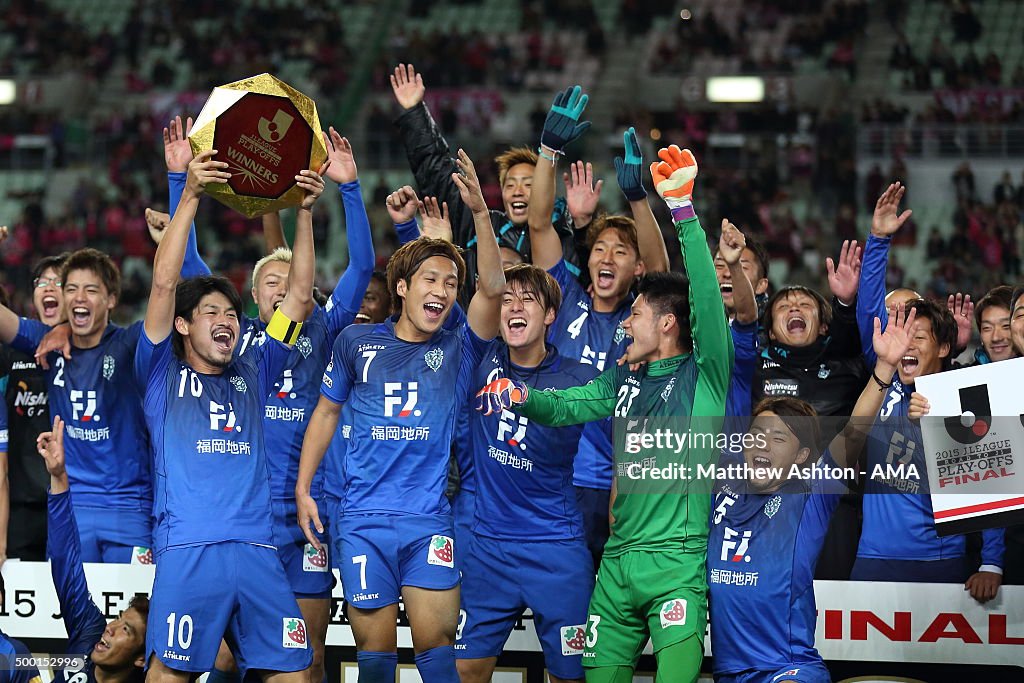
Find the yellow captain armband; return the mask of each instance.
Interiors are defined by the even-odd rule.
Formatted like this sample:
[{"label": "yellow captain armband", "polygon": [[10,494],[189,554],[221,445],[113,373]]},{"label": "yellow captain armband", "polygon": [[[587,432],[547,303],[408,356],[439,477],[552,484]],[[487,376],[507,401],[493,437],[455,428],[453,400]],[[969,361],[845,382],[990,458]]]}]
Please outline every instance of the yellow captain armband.
[{"label": "yellow captain armband", "polygon": [[267,333],[270,337],[290,346],[295,344],[299,336],[303,323],[290,320],[279,308],[274,313],[266,329]]}]

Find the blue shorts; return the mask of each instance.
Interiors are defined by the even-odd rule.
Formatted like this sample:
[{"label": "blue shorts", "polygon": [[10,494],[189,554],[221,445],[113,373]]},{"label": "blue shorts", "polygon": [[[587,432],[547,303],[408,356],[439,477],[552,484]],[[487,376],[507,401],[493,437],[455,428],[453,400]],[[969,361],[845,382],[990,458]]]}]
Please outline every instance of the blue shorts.
[{"label": "blue shorts", "polygon": [[822,662],[809,664],[791,665],[777,670],[759,671],[748,671],[740,673],[715,675],[715,683],[781,683],[785,681],[796,681],[800,683],[831,683],[832,679],[828,670]]},{"label": "blue shorts", "polygon": [[333,526],[336,552],[346,601],[353,607],[371,609],[397,603],[403,586],[440,590],[452,589],[459,584],[459,571],[455,556],[452,518],[447,515],[388,516],[384,515],[343,515]]},{"label": "blue shorts", "polygon": [[535,625],[549,672],[561,679],[583,679],[582,657],[589,602],[595,583],[590,553],[584,540],[520,542],[500,540],[474,535],[468,546],[463,546],[461,557],[463,571],[460,622],[455,648],[457,659],[472,659],[499,656],[516,622],[528,606],[533,612]]},{"label": "blue shorts", "polygon": [[152,519],[151,510],[148,506],[135,509],[73,505],[73,510],[81,542],[81,556],[83,562],[135,564],[153,564],[152,543]]},{"label": "blue shorts", "polygon": [[307,541],[297,522],[296,505],[294,500],[276,500],[272,502],[274,543],[293,592],[297,599],[330,599],[333,581],[329,557],[329,518],[325,516],[326,510],[322,502],[319,504],[321,511],[321,519],[325,528],[325,534],[316,534],[323,546],[319,552]]},{"label": "blue shorts", "polygon": [[237,542],[225,542],[216,544],[170,548],[159,553],[147,628],[147,662],[154,653],[170,669],[189,672],[204,672],[212,670],[222,637],[227,640],[241,668],[284,672],[301,671],[309,667],[312,660],[312,647],[308,645],[305,625],[277,554],[273,548]]}]

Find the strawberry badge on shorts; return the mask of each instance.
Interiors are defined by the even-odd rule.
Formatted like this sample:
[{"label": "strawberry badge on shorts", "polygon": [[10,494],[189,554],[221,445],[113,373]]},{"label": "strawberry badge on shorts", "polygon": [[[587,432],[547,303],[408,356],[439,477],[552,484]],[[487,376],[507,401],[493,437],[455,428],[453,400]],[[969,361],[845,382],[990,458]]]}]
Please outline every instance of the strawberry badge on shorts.
[{"label": "strawberry badge on shorts", "polygon": [[428,552],[428,564],[446,567],[450,568],[454,568],[454,560],[453,540],[449,537],[441,535],[434,535],[431,540]]},{"label": "strawberry badge on shorts", "polygon": [[662,629],[672,626],[681,626],[686,624],[686,601],[683,599],[674,599],[665,602],[662,606],[660,612],[660,620]]},{"label": "strawberry badge on shorts", "polygon": [[319,551],[311,544],[307,543],[304,548],[303,559],[303,572],[328,572],[328,559],[326,547],[322,545]]},{"label": "strawberry badge on shorts", "polygon": [[307,649],[307,644],[306,627],[302,618],[289,618],[283,618],[283,630],[282,645],[286,648],[296,648]]},{"label": "strawberry badge on shorts", "polygon": [[567,656],[582,655],[585,644],[585,633],[583,625],[576,625],[572,626],[564,626],[560,629],[561,637],[562,655]]},{"label": "strawberry badge on shorts", "polygon": [[131,565],[154,565],[154,560],[152,550],[148,547],[134,546],[132,552]]}]

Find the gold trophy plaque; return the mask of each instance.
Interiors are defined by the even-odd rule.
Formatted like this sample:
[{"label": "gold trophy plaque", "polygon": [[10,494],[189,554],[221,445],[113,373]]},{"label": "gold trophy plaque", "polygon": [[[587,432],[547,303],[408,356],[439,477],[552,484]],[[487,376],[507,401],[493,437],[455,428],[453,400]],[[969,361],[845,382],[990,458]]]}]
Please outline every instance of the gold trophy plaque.
[{"label": "gold trophy plaque", "polygon": [[188,138],[194,155],[209,149],[218,149],[217,160],[227,162],[232,178],[225,184],[209,184],[206,189],[214,198],[250,218],[300,204],[305,192],[295,184],[294,178],[302,169],[318,170],[328,157],[314,100],[267,73],[215,87],[200,113]]}]

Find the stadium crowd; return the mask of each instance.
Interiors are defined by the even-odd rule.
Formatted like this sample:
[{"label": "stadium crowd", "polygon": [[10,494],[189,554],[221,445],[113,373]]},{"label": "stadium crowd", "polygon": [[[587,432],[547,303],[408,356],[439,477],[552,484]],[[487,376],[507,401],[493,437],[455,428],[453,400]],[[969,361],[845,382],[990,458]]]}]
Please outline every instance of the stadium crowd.
[{"label": "stadium crowd", "polygon": [[[237,680],[250,671],[282,680],[322,680],[332,574],[339,569],[363,681],[394,681],[398,601],[404,601],[421,677],[430,681],[488,681],[517,618],[531,608],[552,681],[627,681],[648,638],[664,681],[694,681],[700,669],[709,603],[716,680],[828,681],[830,674],[814,648],[813,578],[961,583],[979,603],[995,598],[1003,582],[1024,583],[1024,546],[1020,527],[965,536],[938,536],[926,483],[872,476],[838,489],[777,474],[775,470],[886,463],[895,456],[924,468],[920,421],[930,405],[914,388],[918,376],[1009,360],[1024,354],[1024,290],[1003,279],[1020,273],[1021,189],[1006,175],[983,206],[967,165],[950,181],[961,200],[954,237],[928,236],[928,253],[940,262],[923,296],[900,277],[889,248],[912,223],[903,185],[875,175],[871,226],[849,225],[838,254],[815,262],[829,289],[770,285],[770,254],[793,224],[730,201],[731,168],[699,168],[700,153],[669,145],[645,161],[634,127],[626,128],[614,178],[629,211],[615,216],[598,210],[604,183],[583,160],[559,168],[567,146],[586,135],[588,96],[577,86],[564,89],[537,123],[540,144],[506,149],[485,172],[462,150],[452,151],[425,100],[427,78],[403,63],[388,75],[399,113],[395,123],[416,184],[379,190],[397,250],[378,259],[351,144],[331,127],[324,137],[328,162],[294,178],[304,193],[290,250],[277,214],[264,216],[259,233],[225,207],[199,198],[231,173],[213,150],[194,156],[186,137],[192,122],[175,117],[162,132],[169,214],[146,209],[155,199],[126,183],[122,202],[100,206],[84,188],[60,219],[44,219],[36,207],[0,238],[13,299],[0,306],[4,484],[0,489],[0,559],[49,560],[72,647],[89,653],[89,679],[183,680],[209,670],[212,680]],[[89,597],[81,562],[156,563],[155,587],[108,625]],[[674,428],[752,436],[741,452],[697,445],[636,455],[614,417],[662,419]],[[315,248],[325,240],[315,207],[327,179],[337,186],[344,209],[350,263],[333,288],[316,281]],[[635,475],[644,469],[718,461],[740,465],[741,475],[661,489]],[[212,224],[227,226],[215,254],[197,246]],[[717,198],[713,225],[699,221],[703,190]],[[246,317],[239,292],[247,289],[257,310]],[[449,452],[459,476],[449,485]],[[767,174],[756,192],[772,193]],[[668,233],[681,260],[669,256]]]}]

